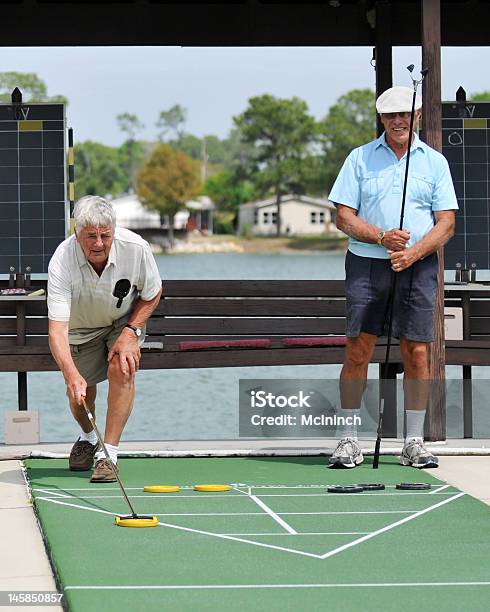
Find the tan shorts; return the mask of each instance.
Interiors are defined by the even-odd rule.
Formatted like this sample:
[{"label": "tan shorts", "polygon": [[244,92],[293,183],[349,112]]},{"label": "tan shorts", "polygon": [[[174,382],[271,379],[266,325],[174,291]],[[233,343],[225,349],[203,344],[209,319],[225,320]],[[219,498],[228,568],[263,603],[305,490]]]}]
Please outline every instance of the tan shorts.
[{"label": "tan shorts", "polygon": [[[109,352],[121,333],[125,326],[127,319],[123,321],[118,320],[112,326],[107,327],[107,331],[96,338],[83,344],[74,345],[70,345],[70,349],[73,360],[78,370],[86,381],[88,386],[92,386],[107,379],[108,362],[107,359]],[[143,342],[145,335],[145,329],[139,339],[140,347]]]}]

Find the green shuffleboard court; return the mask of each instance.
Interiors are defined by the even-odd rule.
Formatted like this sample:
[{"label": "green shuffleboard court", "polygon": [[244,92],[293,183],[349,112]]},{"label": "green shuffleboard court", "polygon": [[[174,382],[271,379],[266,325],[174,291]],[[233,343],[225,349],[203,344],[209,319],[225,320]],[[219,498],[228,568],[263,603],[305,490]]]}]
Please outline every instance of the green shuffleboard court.
[{"label": "green shuffleboard court", "polygon": [[[325,457],[221,458],[120,459],[121,476],[137,513],[158,516],[159,526],[146,529],[116,527],[115,515],[129,512],[117,484],[90,484],[90,472],[69,472],[67,459],[30,459],[25,462],[30,487],[59,586],[69,610],[81,611],[224,610],[256,611],[313,610],[372,611],[414,607],[434,611],[487,610],[490,597],[490,507],[435,478],[435,474],[398,466],[396,459],[383,457],[378,471],[372,470],[370,457],[356,470],[327,470]],[[385,490],[349,494],[327,493],[329,484],[385,483]],[[232,484],[229,492],[207,493],[194,491],[194,485],[205,483]],[[179,493],[155,494],[142,491],[146,485],[180,485]],[[430,490],[404,491],[394,488],[398,482],[430,482]]]}]

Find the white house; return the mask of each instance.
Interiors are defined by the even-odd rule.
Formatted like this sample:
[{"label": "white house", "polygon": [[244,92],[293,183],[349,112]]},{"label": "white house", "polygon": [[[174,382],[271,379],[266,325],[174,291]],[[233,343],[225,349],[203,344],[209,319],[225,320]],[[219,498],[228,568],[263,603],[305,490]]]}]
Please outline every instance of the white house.
[{"label": "white house", "polygon": [[[164,216],[163,220],[158,212],[149,210],[143,206],[136,194],[132,193],[115,198],[110,202],[113,204],[116,214],[116,222],[118,226],[133,230],[166,229],[168,226],[168,219]],[[201,196],[193,200],[189,201],[186,205],[187,210],[179,211],[174,217],[174,229],[178,230],[193,229],[205,230],[212,234],[212,210],[215,208],[213,202],[206,196]]]},{"label": "white house", "polygon": [[[281,235],[300,235],[332,233],[338,233],[335,224],[335,206],[326,199],[317,198],[301,195],[289,195],[281,196]],[[277,231],[277,210],[276,199],[273,197],[266,200],[251,202],[240,205],[238,229],[239,233],[244,232],[247,226],[255,235],[275,235]]]}]

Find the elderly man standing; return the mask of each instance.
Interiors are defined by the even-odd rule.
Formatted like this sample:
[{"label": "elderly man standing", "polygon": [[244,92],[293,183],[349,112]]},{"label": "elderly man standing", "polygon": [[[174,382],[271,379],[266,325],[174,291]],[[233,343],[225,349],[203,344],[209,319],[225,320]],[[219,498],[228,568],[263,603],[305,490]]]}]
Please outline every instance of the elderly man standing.
[{"label": "elderly man standing", "polygon": [[[428,350],[434,334],[434,312],[438,265],[436,251],[453,236],[457,202],[447,162],[443,156],[421,141],[415,132],[411,144],[409,170],[403,228],[399,229],[402,195],[407,157],[413,90],[405,87],[392,87],[378,97],[376,107],[385,130],[379,138],[352,151],[346,160],[328,197],[337,207],[337,227],[350,236],[345,265],[346,272],[347,344],[340,385],[342,409],[350,416],[358,415],[367,377],[368,368],[378,336],[387,335],[390,298],[394,298],[393,336],[399,338],[404,367],[404,387],[406,418],[406,437],[400,460],[401,464],[421,468],[437,467],[438,459],[424,447],[423,434],[429,383]],[[342,437],[328,463],[334,468],[352,468],[364,462],[358,441],[356,424],[342,430]],[[421,99],[417,95],[415,109],[414,130],[421,117]],[[397,274],[396,293],[392,296],[392,273]]]},{"label": "elderly man standing", "polygon": [[96,435],[82,405],[83,398],[94,415],[97,384],[108,378],[109,384],[105,441],[111,461],[116,467],[119,441],[133,406],[135,391],[135,374],[139,366],[141,345],[144,339],[146,322],[158,304],[162,292],[161,277],[148,243],[131,231],[116,227],[115,212],[111,204],[101,197],[87,196],[77,202],[74,209],[75,233],[59,245],[49,264],[48,277],[49,344],[53,355],[64,377],[71,411],[81,430],[80,434],[71,451],[69,465],[71,470],[82,471],[92,469],[95,456],[96,462],[91,482],[115,482],[113,471],[102,450],[98,448]]}]

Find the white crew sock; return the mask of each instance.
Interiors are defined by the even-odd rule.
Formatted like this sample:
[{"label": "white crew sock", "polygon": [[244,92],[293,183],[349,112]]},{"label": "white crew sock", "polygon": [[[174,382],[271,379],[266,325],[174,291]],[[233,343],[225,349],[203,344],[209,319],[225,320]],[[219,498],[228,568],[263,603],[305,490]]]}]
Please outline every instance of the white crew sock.
[{"label": "white crew sock", "polygon": [[415,438],[423,442],[424,432],[424,421],[425,423],[426,410],[406,410],[406,437],[405,442],[411,439]]},{"label": "white crew sock", "polygon": [[353,439],[357,441],[358,432],[357,429],[357,422],[360,417],[360,409],[341,409],[337,414],[337,418],[342,417],[350,421],[340,426],[339,432],[341,438],[349,438]]},{"label": "white crew sock", "polygon": [[[114,446],[107,443],[105,443],[106,448],[108,453],[111,460],[114,464],[117,464],[117,460],[118,450],[119,446]],[[101,459],[105,459],[106,457],[103,449],[99,449],[96,453],[96,461],[99,461]]]},{"label": "white crew sock", "polygon": [[91,432],[85,433],[82,429],[80,436],[80,441],[87,441],[91,444],[95,446],[97,443],[97,437],[95,431],[96,430],[89,431]]}]

